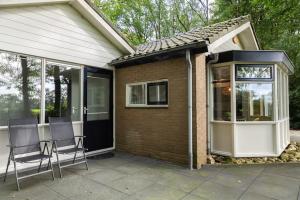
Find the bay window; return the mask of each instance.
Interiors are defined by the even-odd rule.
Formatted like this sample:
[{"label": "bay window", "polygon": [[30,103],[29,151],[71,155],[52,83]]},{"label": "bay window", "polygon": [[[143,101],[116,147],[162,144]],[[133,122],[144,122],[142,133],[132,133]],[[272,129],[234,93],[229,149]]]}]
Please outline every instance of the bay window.
[{"label": "bay window", "polygon": [[259,64],[235,64],[236,76],[236,87],[235,85],[236,93],[236,121],[273,121],[273,65]]}]

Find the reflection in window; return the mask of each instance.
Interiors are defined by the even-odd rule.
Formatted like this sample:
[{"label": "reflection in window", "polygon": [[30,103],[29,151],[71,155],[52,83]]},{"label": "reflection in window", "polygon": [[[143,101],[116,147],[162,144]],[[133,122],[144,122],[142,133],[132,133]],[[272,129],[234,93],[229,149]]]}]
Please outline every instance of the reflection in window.
[{"label": "reflection in window", "polygon": [[87,97],[87,109],[88,107],[87,116],[87,121],[104,120],[109,119],[109,112],[110,104],[109,106],[110,88],[110,79],[107,78],[97,77],[97,74],[89,73],[88,72],[87,83],[87,90],[88,88]]},{"label": "reflection in window", "polygon": [[9,118],[37,117],[39,119],[40,112],[41,76],[41,59],[30,57],[16,55],[16,54],[0,52],[0,126],[6,126]]},{"label": "reflection in window", "polygon": [[160,82],[148,83],[147,86],[148,96],[147,101],[148,99],[148,105],[167,105],[168,103],[168,82],[166,81],[162,81],[164,82]]},{"label": "reflection in window", "polygon": [[80,121],[80,69],[74,68],[72,66],[61,64],[48,62],[46,66],[46,73],[45,92],[46,90],[45,102],[46,110],[45,114],[45,118],[46,124],[48,121],[48,117],[70,117],[74,121]]},{"label": "reflection in window", "polygon": [[226,121],[230,121],[231,119],[231,96],[230,75],[230,69],[227,65],[226,67],[219,67],[213,68],[212,73],[213,71],[213,101],[214,105],[213,108],[214,116],[214,120]]},{"label": "reflection in window", "polygon": [[236,83],[236,113],[237,121],[272,121],[273,112],[272,87],[272,83]]},{"label": "reflection in window", "polygon": [[141,104],[145,104],[145,84],[140,84],[138,85],[129,85],[128,87],[129,103],[130,104],[136,105]]},{"label": "reflection in window", "polygon": [[240,65],[236,65],[236,74],[237,80],[242,79],[272,79],[272,66],[274,65],[262,65],[254,64],[238,64]]}]

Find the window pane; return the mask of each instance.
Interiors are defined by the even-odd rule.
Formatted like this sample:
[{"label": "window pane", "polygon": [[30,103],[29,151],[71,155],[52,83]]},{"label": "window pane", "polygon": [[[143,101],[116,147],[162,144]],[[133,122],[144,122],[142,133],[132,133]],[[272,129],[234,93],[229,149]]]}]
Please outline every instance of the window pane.
[{"label": "window pane", "polygon": [[236,75],[237,79],[272,79],[272,65],[264,65],[246,64],[239,64],[241,65],[236,65]]},{"label": "window pane", "polygon": [[236,83],[236,113],[237,121],[272,121],[273,111],[272,83]]},{"label": "window pane", "polygon": [[231,96],[230,75],[230,67],[216,67],[218,68],[213,68],[213,99],[214,107],[213,105],[214,115],[214,120],[226,121],[230,121],[231,119]]},{"label": "window pane", "polygon": [[88,107],[87,116],[87,121],[104,120],[109,119],[109,112],[110,104],[109,106],[110,88],[110,79],[106,78],[98,77],[97,74],[93,73],[88,73],[87,82],[88,91],[87,94],[87,109]]},{"label": "window pane", "polygon": [[139,85],[133,85],[129,86],[129,104],[145,104],[145,85],[143,84]]},{"label": "window pane", "polygon": [[168,91],[168,82],[166,81],[161,82],[149,83],[147,84],[148,90],[148,104],[151,105],[166,105],[168,104],[167,100],[168,101],[167,93]]},{"label": "window pane", "polygon": [[70,117],[74,121],[80,121],[80,101],[81,97],[80,88],[80,69],[73,68],[70,66],[60,64],[52,63],[47,63],[46,68],[46,79],[45,88],[46,92],[45,101],[46,111],[45,115],[46,117],[45,121],[48,122],[48,117]]},{"label": "window pane", "polygon": [[9,118],[18,118],[29,117],[33,116],[39,119],[40,113],[40,105],[41,83],[41,59],[31,57],[19,56],[15,54],[7,53],[0,53],[0,126],[6,126]]}]

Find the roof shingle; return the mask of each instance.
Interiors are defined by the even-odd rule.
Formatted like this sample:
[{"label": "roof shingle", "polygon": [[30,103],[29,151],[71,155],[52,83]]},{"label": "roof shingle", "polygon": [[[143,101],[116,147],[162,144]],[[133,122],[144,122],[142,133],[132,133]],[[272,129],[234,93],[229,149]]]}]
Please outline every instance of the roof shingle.
[{"label": "roof shingle", "polygon": [[175,36],[167,38],[163,38],[159,40],[152,41],[148,43],[140,45],[136,47],[136,51],[132,54],[121,57],[112,61],[112,64],[133,59],[140,57],[144,57],[152,54],[153,53],[157,53],[183,46],[201,42],[205,42],[211,43],[228,33],[242,25],[250,21],[249,16],[243,16],[218,23],[210,25],[205,27],[201,27],[191,30],[187,32],[176,34]]}]

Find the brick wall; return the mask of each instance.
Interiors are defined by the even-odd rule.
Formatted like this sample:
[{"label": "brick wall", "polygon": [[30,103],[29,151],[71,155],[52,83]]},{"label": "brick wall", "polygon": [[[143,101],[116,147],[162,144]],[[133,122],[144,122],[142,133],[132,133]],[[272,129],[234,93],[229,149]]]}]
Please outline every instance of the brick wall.
[{"label": "brick wall", "polygon": [[[187,69],[184,57],[180,58],[172,59],[135,66],[121,68],[116,70],[116,149],[119,151],[124,151],[138,155],[147,156],[169,161],[182,164],[188,164],[188,143],[187,88]],[[169,99],[168,108],[126,108],[126,83],[150,81],[160,80],[161,79],[168,79]],[[194,146],[196,155],[198,151],[197,141]],[[199,137],[196,136],[197,132],[194,131],[194,137],[196,141]],[[195,131],[202,127],[197,127],[194,122]],[[194,87],[194,101],[195,99],[195,93],[196,87]],[[195,79],[194,84],[197,83]]]}]

